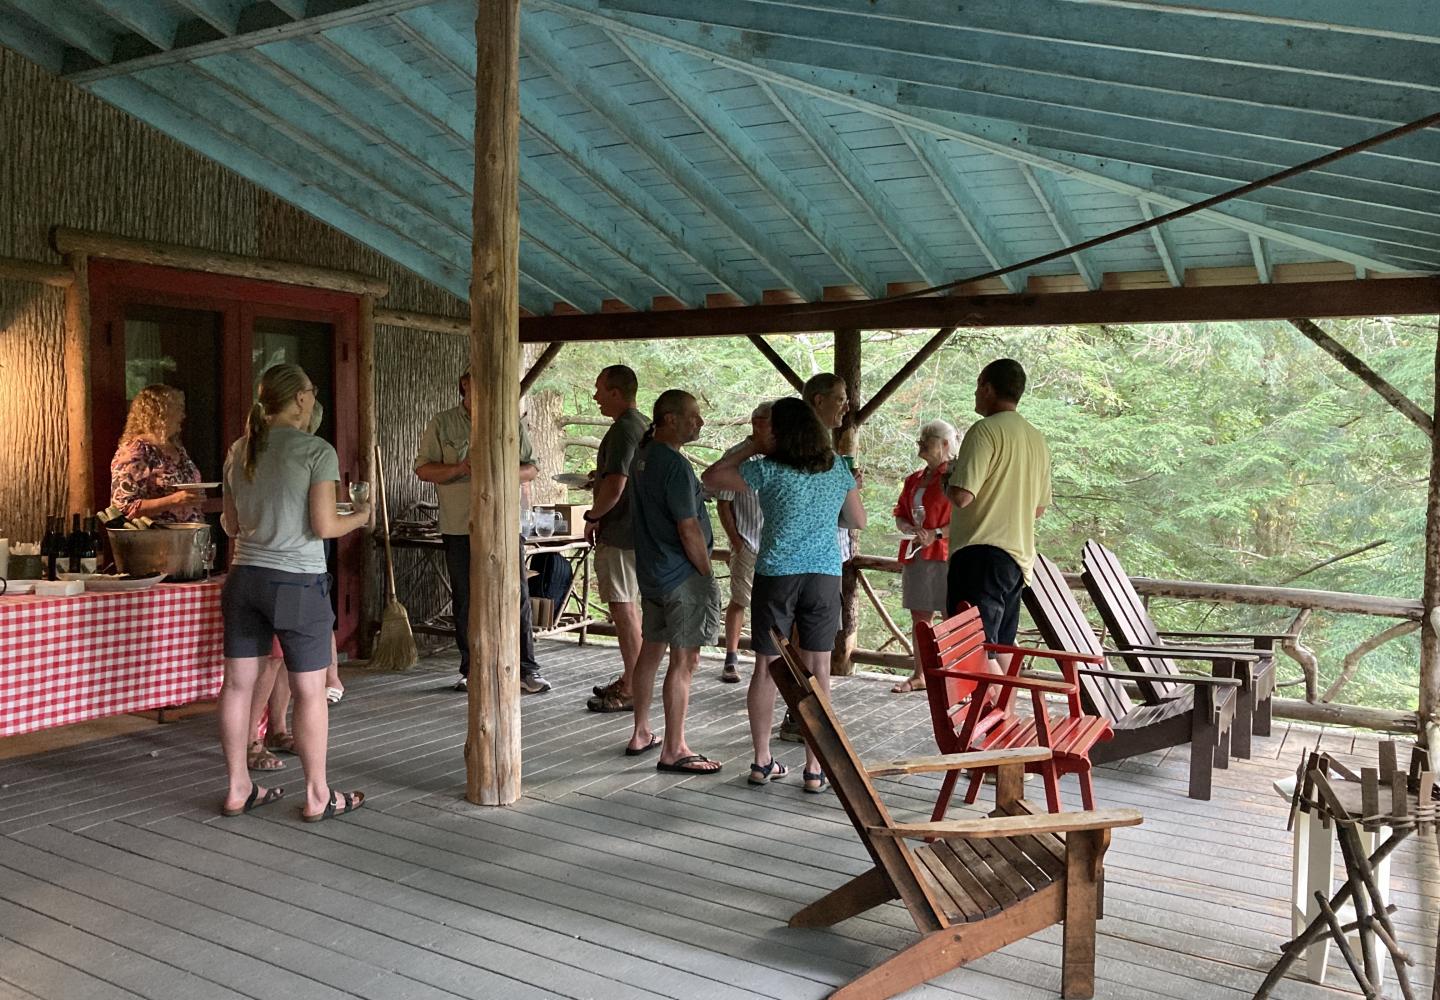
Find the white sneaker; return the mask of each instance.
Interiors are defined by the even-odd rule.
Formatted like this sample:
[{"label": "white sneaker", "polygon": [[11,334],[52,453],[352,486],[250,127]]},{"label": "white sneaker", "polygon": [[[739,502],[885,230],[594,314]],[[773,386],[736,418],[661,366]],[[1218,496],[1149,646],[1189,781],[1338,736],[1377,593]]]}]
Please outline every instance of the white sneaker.
[{"label": "white sneaker", "polygon": [[463,675],[456,682],[451,689],[457,692],[467,692],[468,689],[467,680]]}]

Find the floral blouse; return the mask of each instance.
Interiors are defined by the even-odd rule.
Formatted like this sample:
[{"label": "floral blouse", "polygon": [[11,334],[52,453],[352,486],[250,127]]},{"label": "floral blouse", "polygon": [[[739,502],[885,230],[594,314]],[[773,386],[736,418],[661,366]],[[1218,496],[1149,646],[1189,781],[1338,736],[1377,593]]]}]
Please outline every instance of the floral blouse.
[{"label": "floral blouse", "polygon": [[[127,518],[135,516],[140,502],[165,497],[174,492],[172,485],[178,483],[194,483],[200,481],[200,472],[181,446],[176,445],[176,454],[170,455],[163,449],[149,442],[136,439],[121,444],[111,462],[111,503],[122,510]],[[204,521],[204,517],[198,506],[173,508],[151,515],[152,520],[174,522]]]}]

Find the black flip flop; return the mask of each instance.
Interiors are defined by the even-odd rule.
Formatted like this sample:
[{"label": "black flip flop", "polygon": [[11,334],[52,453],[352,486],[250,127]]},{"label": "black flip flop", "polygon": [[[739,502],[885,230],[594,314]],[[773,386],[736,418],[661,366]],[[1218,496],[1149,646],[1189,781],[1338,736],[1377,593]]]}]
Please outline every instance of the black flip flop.
[{"label": "black flip flop", "polygon": [[252,791],[241,808],[227,808],[222,805],[221,814],[226,817],[236,817],[279,800],[284,794],[284,787],[274,786],[262,789],[258,784],[252,784]]},{"label": "black flip flop", "polygon": [[634,747],[626,746],[624,751],[625,755],[633,757],[644,755],[661,746],[662,742],[661,738],[657,734],[652,734],[650,742],[646,745],[638,748]]},{"label": "black flip flop", "polygon": [[705,775],[716,774],[721,770],[720,765],[713,769],[699,768],[690,765],[713,762],[703,754],[693,754],[678,759],[674,762],[668,763],[657,761],[656,770],[663,772]]},{"label": "black flip flop", "polygon": [[[359,809],[365,801],[365,794],[359,791],[342,793],[332,790],[331,797],[325,809],[321,814],[315,815],[305,814],[302,810],[301,817],[305,822],[315,823],[344,815]],[[342,798],[344,802],[344,807],[337,809],[337,805]]]}]

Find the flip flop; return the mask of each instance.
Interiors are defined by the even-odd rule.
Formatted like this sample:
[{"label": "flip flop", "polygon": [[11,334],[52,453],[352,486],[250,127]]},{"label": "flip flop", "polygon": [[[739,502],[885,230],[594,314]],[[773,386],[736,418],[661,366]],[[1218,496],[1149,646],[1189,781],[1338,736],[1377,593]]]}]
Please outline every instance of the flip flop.
[{"label": "flip flop", "polygon": [[720,773],[721,764],[712,769],[692,766],[698,764],[715,763],[703,754],[691,754],[670,763],[657,761],[656,770],[663,772],[706,775]]},{"label": "flip flop", "polygon": [[662,742],[661,738],[657,734],[652,734],[650,741],[644,746],[636,748],[627,745],[624,751],[625,755],[633,757],[643,755],[661,746]]},{"label": "flip flop", "polygon": [[338,704],[341,700],[344,694],[344,689],[340,688],[326,687],[326,700],[330,705]]},{"label": "flip flop", "polygon": [[[330,800],[322,813],[313,815],[302,812],[300,817],[306,822],[314,823],[345,815],[359,809],[365,801],[365,794],[359,791],[342,793],[332,789]],[[344,802],[344,808],[336,808],[342,798]]]},{"label": "flip flop", "polygon": [[891,689],[891,693],[901,694],[906,693],[921,692],[925,690],[925,681],[921,678],[910,677],[895,685]]},{"label": "flip flop", "polygon": [[263,789],[259,786],[252,783],[252,791],[241,808],[227,808],[222,805],[221,815],[227,817],[235,817],[250,812],[254,809],[273,803],[283,797],[284,791],[283,787],[276,786]]}]

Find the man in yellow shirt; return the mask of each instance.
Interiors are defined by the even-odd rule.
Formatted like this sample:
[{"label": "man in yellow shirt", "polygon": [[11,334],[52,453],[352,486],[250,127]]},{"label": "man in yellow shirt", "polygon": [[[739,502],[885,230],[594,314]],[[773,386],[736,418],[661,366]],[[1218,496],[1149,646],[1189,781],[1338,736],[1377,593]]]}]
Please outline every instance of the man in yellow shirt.
[{"label": "man in yellow shirt", "polygon": [[1013,359],[999,359],[986,366],[977,378],[975,410],[983,418],[967,431],[951,467],[946,494],[954,506],[949,527],[950,554],[947,585],[947,613],[952,614],[961,601],[979,608],[988,642],[1013,644],[1017,631],[1021,591],[1030,580],[1035,557],[1035,523],[1051,501],[1050,454],[1043,436],[1016,411],[1027,383],[1024,368]]}]

